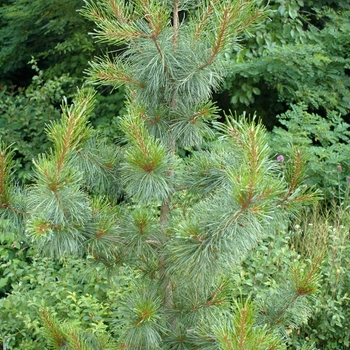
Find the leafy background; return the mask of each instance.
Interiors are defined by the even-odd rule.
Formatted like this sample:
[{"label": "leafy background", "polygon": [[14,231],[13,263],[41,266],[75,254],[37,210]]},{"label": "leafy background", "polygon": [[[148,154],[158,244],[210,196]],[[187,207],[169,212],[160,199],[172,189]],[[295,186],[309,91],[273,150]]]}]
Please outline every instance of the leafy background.
[{"label": "leafy background", "polygon": [[[281,229],[279,235],[270,235],[244,262],[241,269],[233,274],[236,295],[263,294],[276,287],[279,277],[283,277],[292,264],[303,258],[311,258],[314,245],[325,254],[320,268],[319,293],[312,306],[314,314],[304,327],[290,330],[290,347],[296,349],[314,341],[316,349],[349,349],[349,269],[350,259],[348,199],[350,168],[349,122],[350,96],[349,86],[350,58],[350,6],[348,1],[261,0],[269,9],[269,17],[262,26],[252,33],[248,33],[240,45],[227,54],[229,73],[222,90],[215,95],[218,106],[224,111],[232,110],[259,115],[270,132],[270,144],[273,156],[283,154],[287,162],[294,147],[303,149],[308,155],[308,185],[321,189],[325,199],[323,206],[306,212],[301,221],[296,221],[294,226]],[[71,100],[77,86],[84,80],[84,71],[94,55],[117,49],[94,43],[88,34],[95,28],[76,11],[83,5],[83,1],[32,0],[4,0],[0,6],[0,59],[0,137],[9,144],[14,144],[18,182],[30,182],[31,160],[50,147],[45,132],[46,124],[60,117],[63,96]],[[38,256],[23,237],[12,231],[7,222],[2,219],[0,235],[0,340],[4,349],[45,349],[37,308],[45,307],[61,320],[72,320],[77,326],[90,329],[94,332],[117,331],[110,323],[119,302],[133,287],[136,272],[124,268],[112,285],[102,271],[94,270],[81,259],[71,258],[59,262]],[[124,113],[124,93],[122,89],[112,91],[107,88],[98,90],[97,103],[91,123],[112,141],[118,131],[116,118]]]}]

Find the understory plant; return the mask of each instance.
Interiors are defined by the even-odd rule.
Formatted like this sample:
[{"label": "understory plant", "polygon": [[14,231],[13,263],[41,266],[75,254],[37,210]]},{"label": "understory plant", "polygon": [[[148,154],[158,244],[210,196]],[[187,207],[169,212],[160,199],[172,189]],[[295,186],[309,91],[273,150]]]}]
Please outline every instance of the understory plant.
[{"label": "understory plant", "polygon": [[302,219],[296,223],[291,231],[291,238],[290,243],[303,259],[313,259],[315,252],[322,252],[322,262],[320,266],[319,281],[320,285],[318,297],[312,301],[313,314],[306,324],[299,331],[299,337],[295,337],[294,344],[298,344],[302,340],[314,341],[318,349],[330,350],[335,349],[346,349],[350,347],[349,320],[350,301],[349,294],[350,280],[348,272],[350,268],[349,254],[350,250],[349,239],[349,190],[347,190],[341,203],[334,201],[326,207],[317,206],[312,210],[307,211]]},{"label": "understory plant", "polygon": [[317,260],[291,266],[280,285],[267,293],[238,296],[235,276],[240,273],[242,261],[268,236],[287,227],[290,220],[317,198],[317,193],[303,184],[306,165],[301,151],[297,148],[285,166],[271,158],[267,132],[257,118],[227,116],[225,123],[218,122],[218,109],[211,101],[211,95],[219,86],[226,72],[226,51],[252,25],[257,25],[264,12],[254,1],[206,1],[104,0],[85,2],[83,14],[96,23],[97,29],[94,34],[97,39],[124,48],[121,52],[97,58],[90,63],[89,82],[98,85],[125,86],[127,95],[126,114],[118,120],[120,135],[116,144],[111,144],[91,127],[88,120],[93,110],[95,94],[91,88],[84,87],[79,90],[72,104],[63,103],[61,120],[47,126],[47,135],[52,144],[51,150],[34,160],[32,184],[25,189],[16,186],[12,179],[11,151],[2,143],[0,153],[0,218],[9,222],[10,227],[36,248],[39,254],[59,259],[72,255],[85,259],[108,273],[112,287],[120,266],[127,265],[140,276],[137,281],[115,308],[108,322],[108,328],[96,332],[68,318],[64,321],[49,310],[39,307],[43,335],[51,349],[286,349],[287,330],[306,321],[310,313],[309,302],[317,287]]},{"label": "understory plant", "polygon": [[275,126],[270,134],[271,138],[269,145],[276,153],[284,155],[286,160],[293,156],[293,149],[298,148],[307,156],[308,164],[306,171],[306,183],[310,186],[315,186],[322,191],[326,200],[331,203],[335,198],[340,205],[345,199],[350,177],[350,147],[349,143],[350,137],[350,131],[349,124],[343,120],[342,116],[337,111],[328,111],[327,116],[324,117],[315,113],[310,113],[305,104],[301,103],[297,105],[292,105],[290,109],[284,113],[277,116],[280,126]]},{"label": "understory plant", "polygon": [[101,273],[101,269],[95,269],[92,273],[86,274],[86,261],[77,257],[70,257],[60,261],[40,256],[29,249],[27,256],[31,260],[26,262],[22,260],[20,254],[11,259],[3,255],[0,262],[0,270],[5,281],[11,288],[7,295],[0,298],[0,316],[1,320],[0,335],[0,345],[2,349],[24,349],[28,350],[47,349],[48,341],[42,329],[42,319],[51,319],[61,323],[63,319],[69,319],[71,328],[81,328],[93,334],[105,334],[108,326],[108,321],[114,314],[113,310],[117,307],[120,300],[128,294],[137,279],[137,275],[125,267],[120,269],[118,275],[118,279],[114,284],[109,283],[105,274]]}]

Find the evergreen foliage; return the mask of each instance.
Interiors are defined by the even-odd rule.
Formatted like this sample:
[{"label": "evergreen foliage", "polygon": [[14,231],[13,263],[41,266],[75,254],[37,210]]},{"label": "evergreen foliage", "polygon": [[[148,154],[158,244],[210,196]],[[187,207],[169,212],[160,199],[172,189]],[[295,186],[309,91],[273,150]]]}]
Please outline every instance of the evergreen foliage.
[{"label": "evergreen foliage", "polygon": [[[70,103],[77,86],[85,79],[83,72],[87,67],[88,61],[96,54],[106,50],[105,45],[96,44],[88,34],[94,27],[92,23],[86,20],[76,11],[84,5],[82,0],[65,1],[53,0],[46,1],[38,0],[29,1],[25,0],[16,0],[0,2],[0,40],[2,44],[0,48],[0,134],[2,139],[9,144],[16,143],[15,161],[20,182],[28,182],[27,176],[30,170],[32,159],[49,149],[49,144],[44,131],[46,123],[59,118],[61,98],[65,95]],[[96,109],[90,121],[112,138],[115,133],[114,120],[122,111],[124,96],[122,90],[110,95],[110,89],[103,88],[98,92]]]},{"label": "evergreen foliage", "polygon": [[[74,254],[102,264],[113,273],[121,264],[128,264],[143,276],[116,308],[110,330],[115,339],[117,348],[140,349],[251,349],[255,348],[286,349],[283,338],[290,326],[296,327],[310,315],[309,301],[317,286],[316,272],[319,261],[314,261],[309,270],[292,269],[290,281],[263,300],[258,299],[237,301],[233,279],[243,261],[272,229],[275,233],[305,206],[317,199],[317,193],[304,185],[306,164],[300,149],[295,149],[292,157],[283,165],[270,158],[269,137],[257,118],[227,116],[226,124],[217,122],[217,109],[210,100],[212,92],[218,88],[226,73],[226,53],[242,34],[264,17],[264,10],[259,8],[256,1],[206,1],[102,0],[85,2],[83,14],[96,23],[95,38],[113,45],[124,45],[122,53],[97,58],[90,64],[89,79],[92,84],[102,85],[125,86],[128,98],[126,115],[118,120],[122,136],[117,144],[109,144],[98,135],[88,123],[96,96],[90,87],[79,90],[72,104],[63,103],[61,120],[47,126],[47,134],[52,143],[52,149],[35,160],[32,184],[24,190],[17,190],[9,178],[12,170],[9,151],[3,146],[0,167],[0,214],[2,219],[17,218],[17,232],[25,237],[40,253],[59,259]],[[52,349],[102,349],[111,347],[113,342],[69,323],[65,324],[42,309],[41,313],[44,336]]]}]

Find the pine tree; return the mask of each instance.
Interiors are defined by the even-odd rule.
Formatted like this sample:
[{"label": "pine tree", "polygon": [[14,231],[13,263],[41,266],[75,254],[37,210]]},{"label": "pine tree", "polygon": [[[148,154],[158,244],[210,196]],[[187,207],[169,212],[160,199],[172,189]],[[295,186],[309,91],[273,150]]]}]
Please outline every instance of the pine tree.
[{"label": "pine tree", "polygon": [[239,264],[268,232],[297,214],[303,205],[311,203],[317,196],[302,184],[306,164],[299,150],[284,166],[272,159],[265,130],[256,118],[227,116],[224,123],[218,121],[219,112],[210,96],[220,85],[227,70],[225,53],[238,43],[240,34],[258,23],[265,14],[257,5],[258,1],[230,0],[102,0],[86,2],[82,13],[98,25],[94,36],[100,41],[119,46],[122,50],[95,59],[90,65],[88,82],[99,85],[126,86],[128,99],[126,116],[120,119],[121,138],[118,144],[111,144],[89,126],[88,118],[93,109],[94,95],[92,88],[81,88],[71,106],[64,100],[61,121],[51,123],[46,130],[52,144],[51,151],[35,160],[32,185],[25,189],[18,188],[12,181],[12,154],[3,143],[0,150],[0,203],[1,217],[23,234],[40,253],[60,258],[70,254],[78,254],[105,266],[110,274],[117,274],[120,264],[128,264],[143,274],[132,291],[121,304],[111,325],[121,330],[114,345],[103,337],[99,339],[82,330],[60,323],[44,310],[41,316],[49,347],[56,349],[285,349],[280,330],[305,320],[308,314],[307,301],[316,288],[315,263],[307,271],[295,269],[289,282],[268,300],[235,300],[232,274],[239,269]]}]

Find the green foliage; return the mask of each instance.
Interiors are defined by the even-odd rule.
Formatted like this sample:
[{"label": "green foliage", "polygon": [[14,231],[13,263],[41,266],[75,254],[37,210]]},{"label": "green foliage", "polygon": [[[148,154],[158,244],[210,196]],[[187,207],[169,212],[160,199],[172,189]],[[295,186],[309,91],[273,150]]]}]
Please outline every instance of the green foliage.
[{"label": "green foliage", "polygon": [[[220,287],[215,280],[223,266],[235,266],[252,247],[259,238],[271,215],[278,215],[278,211],[273,214],[272,208],[277,208],[273,198],[279,203],[284,203],[298,210],[300,200],[304,195],[312,197],[293,187],[298,181],[286,173],[286,178],[292,180],[289,188],[282,185],[281,178],[274,179],[274,172],[280,170],[268,157],[267,138],[260,128],[251,123],[229,119],[229,125],[220,129],[227,134],[221,141],[221,151],[228,153],[223,159],[229,159],[228,154],[233,154],[233,149],[238,150],[231,165],[225,163],[223,177],[223,190],[216,189],[207,198],[194,205],[188,215],[182,218],[182,214],[171,214],[176,235],[167,243],[169,270],[166,274],[174,278],[173,285],[181,276],[182,282],[177,287],[175,283],[172,288],[175,315],[180,312],[181,325],[179,331],[187,324],[198,323],[204,316],[209,317],[219,312],[229,300],[224,291],[220,296],[215,289]],[[157,273],[160,239],[167,241],[166,237],[154,233],[158,220],[148,211],[136,211],[132,210],[121,214],[114,218],[109,214],[111,221],[103,219],[89,231],[96,244],[92,244],[92,240],[86,238],[86,248],[99,261],[111,262],[119,253],[115,249],[121,249],[123,259],[131,263],[140,259],[135,266],[151,276]],[[113,318],[118,320],[117,329],[122,329],[118,339],[122,344],[137,340],[144,347],[157,347],[167,324],[163,324],[165,309],[157,285],[146,284],[147,288],[140,292],[141,284],[124,302],[119,305]],[[55,204],[51,202],[44,202],[46,207],[45,214],[37,203],[28,213],[31,217],[27,225],[29,235],[35,240],[38,249],[45,251],[49,245],[50,253],[59,256],[70,252],[75,238],[51,225],[49,235],[44,231],[45,225],[35,227],[31,226],[31,222],[44,214],[50,220],[66,221],[65,227],[72,222],[76,231],[80,224],[89,227],[89,222],[80,223],[65,210],[63,215],[57,215],[56,210],[66,208],[80,214],[82,210],[76,208],[77,202],[89,206],[89,201],[77,199],[74,206],[61,200]],[[52,186],[52,179],[60,180],[57,165],[64,164],[69,155],[73,156],[72,150],[79,149],[79,142],[85,138],[86,130],[79,137],[75,138],[80,127],[79,120],[79,110],[87,111],[89,107],[84,107],[90,101],[81,95],[85,103],[77,102],[63,118],[60,127],[57,123],[50,129],[53,136],[58,129],[56,147],[52,152],[53,167],[50,162],[37,164],[38,170],[50,177],[37,176],[37,181]],[[183,294],[198,295],[189,309],[189,300],[183,302]],[[38,191],[35,197],[44,199],[46,192],[33,186],[32,191]],[[199,334],[189,343],[205,341],[206,335]],[[98,209],[101,216],[104,203],[96,202],[94,212]],[[237,175],[241,180],[242,192],[234,185],[237,181]],[[72,182],[69,171],[65,177],[69,187]],[[192,277],[186,276],[195,276],[200,286],[191,284]],[[63,197],[60,188],[54,190],[59,198]],[[107,228],[119,221],[115,231]],[[217,230],[221,231],[222,239],[214,234]],[[70,145],[72,149],[67,151],[63,145]],[[60,340],[59,337],[52,340],[51,345]],[[75,319],[77,315],[68,315],[70,319]],[[32,204],[34,199],[31,195],[28,199]],[[44,172],[46,166],[52,171]],[[237,164],[242,164],[241,169],[237,168]],[[61,181],[60,186],[68,187]],[[68,113],[71,117],[71,123],[67,117]],[[269,179],[265,184],[261,179]],[[121,242],[116,247],[113,242]],[[220,248],[220,256],[215,252]],[[53,322],[51,329],[56,329]],[[68,139],[66,131],[70,130]],[[196,151],[203,154],[207,151]],[[34,237],[30,232],[37,233]],[[36,215],[33,209],[39,211]]]},{"label": "green foliage", "polygon": [[96,95],[96,105],[92,114],[91,119],[91,123],[98,131],[102,135],[111,140],[115,141],[120,138],[120,130],[118,126],[118,117],[125,115],[125,96],[123,88],[121,88],[116,91],[102,91]]},{"label": "green foliage", "polygon": [[[39,69],[36,61],[33,57],[30,63],[32,68],[36,73],[32,79],[32,83],[26,88],[19,88],[17,89],[4,86],[0,92],[0,135],[3,141],[9,144],[13,144],[15,151],[14,157],[17,180],[21,182],[28,182],[28,175],[32,166],[32,160],[40,154],[48,151],[51,145],[50,141],[46,136],[45,131],[49,124],[55,120],[59,119],[61,112],[60,106],[64,98],[70,101],[76,90],[74,86],[78,81],[64,74],[59,78],[49,79],[45,79],[43,70]],[[107,137],[112,140],[117,132],[115,119],[122,111],[124,100],[122,91],[105,96],[101,93],[97,93],[96,100],[96,108],[91,116],[91,123]],[[101,139],[95,147],[103,148],[106,153],[106,147],[100,145],[103,141]],[[101,153],[98,157],[103,157]]]},{"label": "green foliage", "polygon": [[[49,320],[59,319],[56,330],[66,341],[68,333],[70,341],[75,334],[84,337],[85,341],[90,338],[97,337],[102,343],[110,319],[114,317],[114,310],[133,287],[133,280],[137,280],[136,274],[126,268],[120,267],[117,280],[112,281],[107,279],[103,270],[94,268],[88,274],[86,264],[83,260],[71,258],[60,262],[55,261],[35,255],[30,251],[24,255],[23,246],[20,242],[12,244],[9,236],[7,242],[2,240],[1,264],[0,269],[9,288],[7,289],[8,295],[0,299],[0,315],[2,322],[0,332],[0,340],[8,350],[22,348],[29,349],[44,349],[46,344],[52,343],[47,333],[54,330],[54,326],[48,327]],[[4,249],[11,253],[7,257],[4,253]],[[118,328],[112,334],[119,334]],[[113,342],[109,341],[108,345],[112,347]],[[27,260],[23,259],[27,255]]]},{"label": "green foliage", "polygon": [[[225,70],[222,60],[216,58],[221,55],[229,40],[234,39],[262,14],[254,10],[254,3],[242,5],[240,1],[231,3],[231,9],[225,8],[226,4],[221,5],[216,3],[211,6],[199,6],[197,11],[190,12],[191,23],[186,25],[187,29],[178,33],[169,26],[169,19],[172,9],[166,1],[154,2],[142,6],[135,3],[136,10],[132,12],[134,4],[130,3],[124,11],[124,4],[114,1],[109,4],[104,2],[95,4],[87,2],[85,15],[97,23],[96,39],[115,45],[127,43],[128,50],[111,58],[107,56],[98,59],[91,63],[90,74],[93,82],[117,87],[126,84],[137,88],[137,95],[132,97],[142,105],[146,102],[149,109],[148,99],[152,96],[155,105],[153,114],[166,113],[159,105],[166,103],[180,108],[183,103],[183,109],[193,114],[193,108],[189,110],[189,102],[193,106],[203,103],[210,97],[212,89],[218,88]],[[177,5],[182,11],[186,10],[190,2],[185,2]],[[219,16],[222,10],[227,11],[227,17]],[[176,29],[180,25],[177,18]]]},{"label": "green foliage", "polygon": [[272,129],[270,145],[273,150],[278,154],[283,154],[288,160],[291,156],[294,149],[300,149],[304,153],[308,155],[308,163],[306,171],[307,176],[306,183],[310,186],[316,186],[321,189],[328,200],[335,198],[342,202],[348,183],[348,178],[350,175],[349,161],[350,157],[350,151],[349,140],[350,134],[349,125],[342,118],[339,113],[332,111],[324,118],[316,114],[308,112],[305,104],[292,105],[292,109],[277,117],[282,126]]},{"label": "green foliage", "polygon": [[14,143],[16,150],[16,168],[23,167],[17,175],[22,179],[29,170],[32,159],[40,153],[47,151],[49,147],[49,143],[45,134],[45,129],[47,121],[58,119],[60,115],[60,111],[58,107],[61,102],[64,95],[64,86],[71,80],[66,76],[62,76],[58,79],[44,81],[43,76],[43,72],[39,70],[34,60],[31,60],[32,68],[38,73],[33,78],[32,84],[26,89],[21,88],[17,91],[4,87],[0,92],[0,135],[2,140],[9,144]]},{"label": "green foliage", "polygon": [[118,343],[122,348],[123,344],[128,347],[132,344],[139,344],[138,347],[145,349],[153,349],[160,348],[162,343],[162,336],[167,330],[167,326],[165,322],[164,313],[162,309],[162,299],[148,286],[137,286],[136,290],[132,293],[123,301],[115,314],[117,317],[116,327],[120,326],[122,330]]},{"label": "green foliage", "polygon": [[40,60],[43,67],[47,68],[45,74],[52,79],[63,74],[69,74],[79,77],[96,50],[95,46],[87,33],[93,29],[90,23],[76,13],[83,4],[83,0],[75,0],[63,2],[54,0],[36,0],[32,1],[22,0],[17,0],[0,5],[0,40],[3,44],[0,49],[0,73],[2,82],[8,83],[8,79],[12,81],[21,79],[19,72],[25,72],[27,63],[33,56]]},{"label": "green foliage", "polygon": [[319,0],[315,1],[311,0],[306,0],[305,3],[307,6],[320,8],[324,6],[330,7],[333,8],[348,9],[350,8],[349,3],[345,0],[339,0],[341,1],[333,0]]},{"label": "green foliage", "polygon": [[[227,116],[226,124],[216,122],[219,112],[210,100],[212,91],[218,88],[226,72],[227,52],[251,26],[264,18],[264,12],[255,1],[144,1],[86,1],[83,14],[96,22],[95,38],[113,45],[125,45],[122,53],[97,58],[89,65],[89,82],[98,85],[124,86],[127,94],[126,114],[119,118],[117,144],[111,144],[96,133],[89,123],[96,95],[89,87],[80,89],[71,104],[63,103],[61,120],[52,122],[46,129],[52,144],[51,150],[35,159],[31,186],[26,187],[22,212],[13,200],[3,200],[6,188],[12,188],[0,177],[1,215],[13,214],[23,226],[16,227],[42,255],[71,260],[66,256],[88,257],[113,277],[118,277],[118,267],[125,264],[139,275],[118,301],[118,305],[107,299],[100,308],[103,313],[101,329],[109,331],[117,347],[133,349],[215,349],[260,347],[285,348],[283,335],[292,324],[294,328],[309,317],[309,298],[316,290],[316,261],[291,267],[287,284],[279,285],[259,299],[255,293],[238,303],[234,277],[243,262],[269,234],[273,235],[319,196],[304,184],[307,164],[301,151],[296,149],[285,167],[271,158],[268,134],[257,118]],[[106,342],[91,324],[83,323],[77,314],[58,315],[58,308],[43,302],[41,306],[42,333],[51,348],[81,348],[100,349]],[[94,302],[94,294],[86,302],[98,307],[101,299]],[[2,168],[12,170],[3,157]],[[111,319],[110,326],[105,327],[104,318]]]},{"label": "green foliage", "polygon": [[[270,49],[257,58],[246,63],[242,63],[233,68],[231,72],[233,81],[236,79],[236,75],[250,78],[255,83],[263,80],[269,86],[277,90],[279,100],[288,104],[295,103],[300,101],[318,110],[322,107],[326,109],[337,109],[345,115],[349,107],[350,101],[348,97],[350,82],[349,78],[345,73],[345,69],[349,63],[343,59],[335,59],[333,54],[328,53],[321,47],[316,45],[294,44],[295,43]],[[243,83],[240,94],[236,93],[232,98],[231,102],[237,102],[238,100],[248,105],[254,101],[254,95],[260,94],[260,90]]]},{"label": "green foliage", "polygon": [[71,323],[59,321],[45,310],[42,310],[40,315],[43,326],[41,332],[47,342],[50,349],[79,349],[83,350],[98,349],[115,349],[115,345],[111,339],[106,334],[100,330],[94,333],[84,331],[77,326]]},{"label": "green foliage", "polygon": [[298,344],[312,348],[313,341],[305,341],[303,337],[299,337],[301,330],[305,328],[306,321],[313,315],[314,302],[318,299],[310,295],[305,298],[301,295],[307,288],[316,289],[321,288],[321,284],[313,270],[320,269],[320,256],[323,252],[313,247],[313,258],[301,256],[295,246],[291,243],[294,236],[283,223],[275,223],[273,229],[244,260],[242,266],[233,271],[233,278],[235,285],[234,292],[235,298],[245,298],[250,295],[255,295],[258,310],[257,323],[261,325],[267,324],[283,333],[287,344],[295,346],[299,349]]},{"label": "green foliage", "polygon": [[125,134],[127,140],[130,145],[125,152],[125,162],[122,166],[121,171],[122,180],[125,186],[126,192],[137,201],[147,202],[148,200],[152,202],[156,200],[163,201],[173,192],[173,187],[171,183],[171,179],[166,179],[166,175],[170,168],[175,167],[175,161],[174,157],[167,153],[166,148],[156,139],[149,133],[142,119],[134,116],[129,117],[121,122],[121,127]]},{"label": "green foliage", "polygon": [[[317,208],[312,212],[305,215],[305,219],[294,226],[293,232],[292,243],[303,257],[311,258],[315,253],[315,249],[324,255],[320,266],[319,297],[313,301],[311,305],[314,311],[312,316],[306,325],[300,329],[300,339],[308,339],[314,342],[318,349],[345,349],[349,347],[350,342],[348,330],[349,326],[349,313],[350,307],[348,293],[350,282],[349,276],[347,272],[349,269],[349,244],[348,229],[349,225],[348,202],[348,189],[345,203],[338,205],[334,204],[327,210]],[[293,340],[297,344],[297,338]]]},{"label": "green foliage", "polygon": [[[198,348],[207,350],[212,349],[222,349],[226,350],[231,349],[275,349],[281,350],[286,349],[286,346],[280,342],[278,335],[273,333],[268,327],[256,325],[256,316],[257,312],[256,307],[249,298],[245,301],[236,301],[234,305],[235,311],[232,315],[227,315],[222,319],[218,318],[211,332],[210,338],[204,339],[197,343]],[[202,329],[203,333],[206,330]]]},{"label": "green foliage", "polygon": [[[245,260],[242,267],[233,276],[236,286],[237,297],[253,294],[261,301],[270,300],[274,302],[267,306],[276,311],[279,305],[283,306],[283,300],[277,290],[281,288],[285,289],[284,295],[294,291],[291,287],[292,276],[289,272],[299,265],[305,277],[312,266],[311,261],[316,262],[318,272],[318,280],[314,281],[318,291],[317,297],[308,298],[307,307],[309,311],[309,317],[307,323],[290,323],[284,328],[290,347],[294,349],[300,349],[308,346],[313,349],[347,349],[349,344],[348,323],[349,302],[348,297],[349,277],[347,273],[349,267],[348,254],[349,245],[348,238],[348,200],[340,206],[335,204],[327,210],[317,207],[303,211],[301,217],[292,224],[289,229],[281,227],[281,231],[277,234],[269,234]],[[292,306],[293,316],[302,317],[305,310],[305,305],[297,312],[298,304]],[[262,302],[260,310],[264,310],[266,304]],[[276,296],[271,298],[265,298],[269,293]],[[265,319],[267,315],[263,313],[258,316]]]},{"label": "green foliage", "polygon": [[[0,40],[3,44],[0,49],[0,136],[9,144],[14,143],[16,148],[15,158],[18,178],[20,182],[28,181],[27,176],[31,167],[32,159],[47,151],[50,145],[44,131],[47,123],[58,118],[60,114],[60,105],[64,96],[70,99],[83,78],[83,72],[92,56],[101,50],[105,50],[102,45],[94,44],[88,33],[93,30],[93,25],[78,14],[77,10],[83,6],[83,0],[70,1],[63,3],[57,0],[41,1],[16,0],[8,2],[2,2],[0,6]],[[116,129],[111,120],[117,116],[123,105],[123,92],[111,93],[105,89],[99,93],[95,117],[91,117],[92,123],[105,131],[106,136],[112,137]]]},{"label": "green foliage", "polygon": [[23,271],[27,266],[29,262],[28,263],[27,253],[26,253],[28,246],[24,242],[17,239],[14,233],[9,231],[5,233],[8,228],[6,225],[6,221],[2,219],[1,226],[2,234],[0,238],[0,254],[1,258],[0,273],[0,293],[1,297],[5,297],[6,293],[11,291],[11,285],[19,282],[22,275]]},{"label": "green foliage", "polygon": [[314,110],[336,110],[344,115],[348,112],[350,104],[349,97],[349,77],[347,71],[349,66],[348,47],[349,28],[347,5],[337,2],[336,10],[322,7],[327,3],[320,2],[309,4],[303,1],[292,0],[269,1],[267,8],[269,12],[269,19],[250,37],[245,37],[240,50],[234,50],[231,61],[231,68],[226,84],[230,99],[230,107],[238,110],[247,109],[256,111],[264,117],[265,123],[272,127],[277,122],[273,117],[286,105],[302,102]]}]

